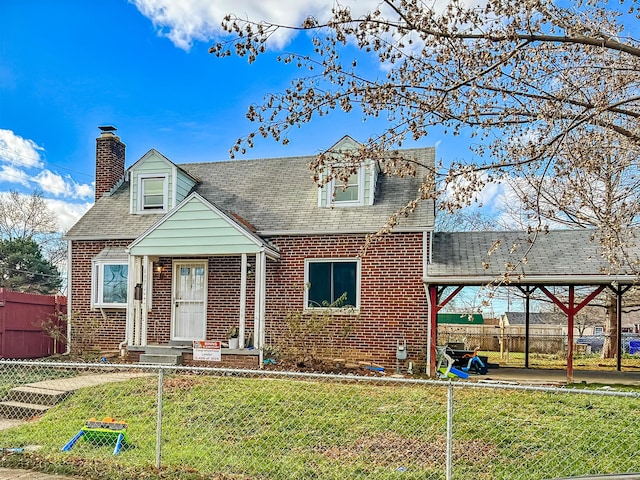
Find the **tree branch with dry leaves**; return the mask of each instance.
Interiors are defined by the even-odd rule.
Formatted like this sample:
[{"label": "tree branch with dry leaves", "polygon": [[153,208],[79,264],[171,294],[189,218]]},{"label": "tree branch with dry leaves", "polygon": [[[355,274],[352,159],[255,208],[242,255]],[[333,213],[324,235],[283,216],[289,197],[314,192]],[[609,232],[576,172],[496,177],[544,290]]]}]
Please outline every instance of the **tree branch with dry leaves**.
[{"label": "tree branch with dry leaves", "polygon": [[[355,18],[348,7],[336,3],[329,18],[308,18],[300,25],[281,25],[228,16],[222,24],[229,36],[209,49],[217,58],[235,54],[252,61],[267,51],[270,37],[280,31],[305,32],[313,53],[291,52],[277,57],[280,62],[297,66],[301,73],[284,92],[266,95],[263,105],[250,105],[247,116],[258,128],[238,140],[229,153],[244,153],[261,136],[286,144],[293,128],[339,110],[364,118],[387,118],[388,126],[365,141],[362,147],[336,165],[335,152],[321,152],[311,166],[324,181],[346,178],[363,158],[376,160],[388,175],[416,175],[416,165],[397,152],[408,140],[419,140],[437,125],[453,136],[469,131],[473,139],[474,163],[452,162],[445,171],[431,171],[415,200],[436,199],[443,210],[455,211],[472,203],[474,196],[490,182],[516,183],[537,229],[547,221],[593,227],[613,267],[631,263],[619,250],[633,241],[629,232],[638,222],[640,200],[637,185],[640,144],[640,43],[632,34],[640,14],[639,0],[614,2],[578,0],[556,3],[545,0],[486,0],[480,3],[455,0],[443,4],[412,0],[385,0],[367,14]],[[376,57],[381,69],[375,71],[361,67],[362,60]],[[416,207],[412,201],[382,229],[391,229],[399,217]]]}]

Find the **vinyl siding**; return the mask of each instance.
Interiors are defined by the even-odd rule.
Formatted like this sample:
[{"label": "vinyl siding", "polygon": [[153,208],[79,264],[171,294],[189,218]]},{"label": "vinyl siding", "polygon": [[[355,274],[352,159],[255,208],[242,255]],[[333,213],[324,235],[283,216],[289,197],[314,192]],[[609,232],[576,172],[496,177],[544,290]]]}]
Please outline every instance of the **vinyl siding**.
[{"label": "vinyl siding", "polygon": [[134,255],[222,255],[246,253],[256,253],[260,251],[260,246],[244,234],[230,221],[213,210],[196,198],[192,198],[133,247],[130,252]]}]

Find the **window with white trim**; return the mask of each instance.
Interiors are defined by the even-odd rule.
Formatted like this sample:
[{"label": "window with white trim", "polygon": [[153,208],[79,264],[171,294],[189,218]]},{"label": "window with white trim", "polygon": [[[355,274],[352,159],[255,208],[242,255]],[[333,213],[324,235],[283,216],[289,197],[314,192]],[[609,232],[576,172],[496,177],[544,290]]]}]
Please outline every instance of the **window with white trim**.
[{"label": "window with white trim", "polygon": [[360,259],[315,259],[305,261],[305,304],[305,308],[360,308]]},{"label": "window with white trim", "polygon": [[168,177],[165,175],[140,175],[138,178],[138,212],[163,212],[168,210]]},{"label": "window with white trim", "polygon": [[92,306],[100,308],[126,308],[127,304],[128,276],[128,264],[121,261],[93,261],[92,289]]},{"label": "window with white trim", "polygon": [[350,175],[346,183],[342,179],[334,178],[328,185],[328,192],[330,192],[331,196],[329,203],[335,206],[355,206],[364,204],[364,167],[360,167],[356,173]]},{"label": "window with white trim", "polygon": [[594,335],[600,335],[604,334],[604,327],[600,326],[595,326],[594,329]]}]

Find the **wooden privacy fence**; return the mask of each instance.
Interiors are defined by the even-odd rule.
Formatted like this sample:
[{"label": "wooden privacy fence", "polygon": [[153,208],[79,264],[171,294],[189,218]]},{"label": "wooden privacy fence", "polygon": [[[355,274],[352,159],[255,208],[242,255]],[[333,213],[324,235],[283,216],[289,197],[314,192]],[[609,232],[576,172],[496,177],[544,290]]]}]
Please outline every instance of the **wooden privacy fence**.
[{"label": "wooden privacy fence", "polygon": [[[66,325],[61,315],[66,312],[66,296],[28,294],[0,289],[0,358],[14,359],[37,358],[44,357],[57,353],[63,353],[66,349]],[[50,332],[57,332],[61,334],[55,342]]]},{"label": "wooden privacy fence", "polygon": [[[502,328],[497,325],[476,325],[438,324],[438,344],[445,344],[451,342],[464,342],[467,348],[472,349],[479,346],[481,350],[499,352],[505,351],[516,352],[524,352],[526,340],[525,325],[513,325]],[[534,353],[557,353],[565,349],[567,338],[566,328],[555,325],[537,325],[531,327],[529,333],[530,339],[529,352]]]}]

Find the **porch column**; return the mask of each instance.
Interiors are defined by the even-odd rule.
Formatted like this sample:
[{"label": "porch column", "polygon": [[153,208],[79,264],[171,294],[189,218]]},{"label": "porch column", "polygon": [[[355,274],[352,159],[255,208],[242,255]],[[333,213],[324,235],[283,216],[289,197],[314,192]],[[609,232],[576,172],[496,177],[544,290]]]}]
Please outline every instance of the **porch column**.
[{"label": "porch column", "polygon": [[260,344],[263,349],[265,344],[266,328],[266,261],[266,252],[263,250],[260,254],[261,271],[260,280],[260,289],[261,293],[260,300],[260,313],[261,335]]},{"label": "porch column", "polygon": [[576,312],[575,305],[575,287],[570,284],[568,295],[568,342],[567,365],[567,383],[573,383],[573,365],[574,343],[574,317]]},{"label": "porch column", "polygon": [[245,348],[245,335],[246,313],[246,304],[247,282],[247,254],[243,253],[241,256],[241,275],[240,298],[239,330],[239,348],[241,349]]},{"label": "porch column", "polygon": [[130,255],[128,265],[128,301],[126,329],[126,341],[131,345],[140,345],[141,321],[140,310],[140,300],[135,300],[135,288],[137,281],[140,277],[140,273],[141,269],[140,264],[140,257]]},{"label": "porch column", "polygon": [[262,265],[260,261],[260,253],[256,254],[255,283],[255,288],[254,293],[255,297],[254,304],[254,330],[253,347],[259,349],[260,349],[260,362],[262,365],[262,352],[261,348],[262,346],[260,342],[261,338],[260,331],[261,327],[260,322],[261,319],[260,314],[260,293],[261,295],[260,287],[261,283],[260,279],[262,274],[261,269]]},{"label": "porch column", "polygon": [[264,360],[265,326],[265,317],[266,263],[266,253],[262,251],[256,254],[255,290],[254,323],[255,332],[254,335],[254,347],[259,349],[259,361],[261,368]]},{"label": "porch column", "polygon": [[152,275],[152,264],[149,260],[149,258],[146,254],[143,258],[141,271],[142,275],[141,279],[142,289],[142,298],[140,304],[142,329],[141,327],[141,345],[146,347],[148,340],[148,323],[149,301],[148,294],[151,290],[149,287],[149,281]]}]

